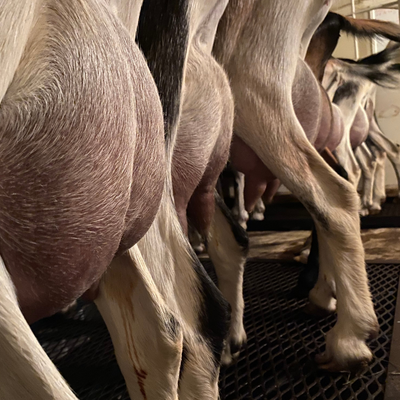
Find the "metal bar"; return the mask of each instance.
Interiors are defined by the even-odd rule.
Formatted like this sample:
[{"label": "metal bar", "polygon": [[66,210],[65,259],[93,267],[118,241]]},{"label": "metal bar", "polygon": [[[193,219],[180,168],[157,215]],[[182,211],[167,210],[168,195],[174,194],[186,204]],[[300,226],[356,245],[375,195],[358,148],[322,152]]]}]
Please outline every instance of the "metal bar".
[{"label": "metal bar", "polygon": [[[371,11],[383,8],[390,8],[396,6],[398,6],[400,2],[400,0],[395,0],[397,1],[393,1],[374,7],[369,7],[362,9],[355,9],[354,13],[353,14],[353,9],[351,9],[351,12],[345,15],[348,16],[352,16],[355,14],[360,14]],[[341,13],[341,9],[344,9],[348,7],[349,6],[347,6],[335,10],[335,12]]]},{"label": "metal bar", "polygon": [[[377,53],[378,43],[377,45],[377,40],[375,37],[371,39],[371,52],[372,54]],[[376,19],[375,16],[375,10],[371,10],[373,11],[369,12],[369,19]]]},{"label": "metal bar", "polygon": [[398,0],[396,1],[394,1],[383,4],[376,7],[371,7],[364,9],[358,10],[357,9],[355,13],[358,14],[375,10],[383,8],[387,8],[396,5],[398,5],[400,1]]},{"label": "metal bar", "polygon": [[[354,36],[355,55],[355,57],[356,61],[357,60],[359,59],[359,55],[358,40],[356,36]],[[356,11],[355,0],[351,0],[352,17],[355,18],[356,18]]]},{"label": "metal bar", "polygon": [[399,23],[400,21],[400,0],[398,0],[398,4],[397,7],[398,5],[399,19]]}]

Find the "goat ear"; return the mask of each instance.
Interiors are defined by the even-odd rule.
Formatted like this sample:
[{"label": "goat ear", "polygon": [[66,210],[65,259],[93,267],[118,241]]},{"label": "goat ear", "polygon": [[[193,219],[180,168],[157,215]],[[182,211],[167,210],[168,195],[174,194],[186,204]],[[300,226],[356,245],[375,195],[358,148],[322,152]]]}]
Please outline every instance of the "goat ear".
[{"label": "goat ear", "polygon": [[392,40],[396,42],[400,42],[400,26],[396,24],[390,22],[377,20],[359,19],[355,19],[350,17],[339,16],[340,21],[341,25],[341,30],[349,34],[359,37],[373,37],[380,36]]},{"label": "goat ear", "polygon": [[390,47],[388,47],[382,51],[378,53],[372,55],[361,59],[357,61],[357,64],[370,65],[382,65],[389,62],[394,60],[400,57],[400,43],[396,43]]},{"label": "goat ear", "polygon": [[400,73],[400,64],[398,63],[394,64],[393,64],[388,67],[388,70],[391,71],[395,72]]}]

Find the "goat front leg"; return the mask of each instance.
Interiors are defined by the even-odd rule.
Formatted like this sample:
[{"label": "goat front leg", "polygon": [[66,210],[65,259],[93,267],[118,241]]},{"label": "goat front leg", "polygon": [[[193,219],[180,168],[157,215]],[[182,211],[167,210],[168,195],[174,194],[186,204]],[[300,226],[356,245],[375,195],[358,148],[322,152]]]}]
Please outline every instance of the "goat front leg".
[{"label": "goat front leg", "polygon": [[106,323],[113,342],[117,360],[125,379],[131,399],[141,399],[148,400],[155,399],[178,400],[178,383],[183,344],[183,336],[180,324],[165,304],[145,264],[138,247],[134,246],[126,253],[114,259],[109,269],[101,281],[99,288],[99,294],[95,302]]},{"label": "goat front leg", "polygon": [[0,258],[0,359],[0,398],[6,400],[40,400],[78,400],[34,336],[19,307],[14,286],[2,259]]}]

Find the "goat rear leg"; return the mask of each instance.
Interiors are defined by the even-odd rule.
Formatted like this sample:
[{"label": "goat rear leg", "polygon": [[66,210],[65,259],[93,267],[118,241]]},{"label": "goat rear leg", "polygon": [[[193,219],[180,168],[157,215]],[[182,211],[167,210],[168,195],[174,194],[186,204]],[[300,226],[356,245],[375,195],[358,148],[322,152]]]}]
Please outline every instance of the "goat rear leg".
[{"label": "goat rear leg", "polygon": [[348,180],[354,187],[356,191],[361,177],[361,169],[358,163],[354,153],[351,147],[349,134],[345,133],[340,143],[334,152],[334,155],[338,161],[341,166],[346,170],[348,176]]},{"label": "goat rear leg", "polygon": [[[256,116],[276,114],[263,122],[262,126],[246,135],[246,141],[275,176],[279,178],[286,187],[300,199],[313,217],[318,234],[320,261],[320,270],[316,286],[310,293],[310,300],[329,311],[336,295],[338,321],[327,336],[327,350],[325,356],[319,359],[327,369],[340,371],[350,369],[371,360],[372,354],[365,342],[367,338],[378,331],[378,324],[369,290],[364,258],[364,252],[361,240],[359,214],[359,200],[353,185],[341,178],[327,165],[308,141],[305,134],[295,116],[291,103],[286,103],[285,98],[275,99],[272,105],[264,104],[264,108],[255,109]],[[282,125],[271,125],[271,121],[284,121],[286,130],[282,133]],[[240,114],[240,108],[238,114],[238,124],[246,113]],[[246,126],[243,122],[243,134],[246,134]],[[240,133],[240,124],[236,131]],[[246,112],[251,108],[246,106]]]},{"label": "goat rear leg", "polygon": [[381,150],[377,147],[369,140],[367,140],[367,145],[371,151],[375,158],[376,163],[376,167],[374,181],[373,194],[373,198],[372,205],[370,209],[370,214],[378,214],[381,210],[381,205],[386,199],[385,173],[386,152]]},{"label": "goat rear leg", "polygon": [[106,323],[113,342],[117,360],[125,379],[131,399],[159,399],[178,400],[178,383],[183,342],[183,334],[180,324],[165,304],[145,264],[138,247],[134,246],[126,253],[114,259],[109,269],[100,283],[99,294],[95,302]]},{"label": "goat rear leg", "polygon": [[398,193],[398,197],[400,197],[400,145],[393,142],[384,135],[379,126],[375,118],[371,118],[370,127],[368,139],[377,147],[382,151],[386,153],[388,159],[392,165],[395,171],[398,183],[399,192]]},{"label": "goat rear leg", "polygon": [[262,221],[264,220],[265,206],[262,198],[260,198],[258,199],[250,218],[253,220]]},{"label": "goat rear leg", "polygon": [[247,222],[249,218],[249,215],[245,208],[244,194],[245,184],[245,175],[238,171],[234,171],[235,175],[236,188],[235,193],[235,204],[232,210],[232,214],[237,220],[241,226],[245,229],[247,228]]},{"label": "goat rear leg", "polygon": [[1,258],[0,259],[0,349],[1,354],[0,369],[0,399],[15,400],[55,400],[78,400],[42,348],[33,334],[19,308],[15,290],[10,277]]},{"label": "goat rear leg", "polygon": [[303,264],[307,264],[308,262],[308,258],[310,254],[312,246],[312,240],[313,232],[306,240],[303,245],[301,249],[299,254],[296,256],[294,258],[295,261]]},{"label": "goat rear leg", "polygon": [[371,152],[367,147],[365,143],[363,143],[355,150],[355,155],[359,163],[362,172],[363,186],[362,194],[361,198],[362,208],[360,214],[363,215],[368,215],[369,210],[372,206],[373,191],[375,174],[376,166],[376,162]]},{"label": "goat rear leg", "polygon": [[246,232],[234,218],[218,194],[211,187],[205,188],[200,186],[193,195],[188,208],[188,216],[197,228],[206,239],[207,249],[218,278],[218,286],[225,298],[231,306],[231,322],[226,346],[222,355],[222,363],[226,365],[230,364],[233,358],[238,356],[241,348],[246,341],[246,335],[243,325],[243,319],[244,303],[242,289],[244,268],[248,251],[248,237]]}]

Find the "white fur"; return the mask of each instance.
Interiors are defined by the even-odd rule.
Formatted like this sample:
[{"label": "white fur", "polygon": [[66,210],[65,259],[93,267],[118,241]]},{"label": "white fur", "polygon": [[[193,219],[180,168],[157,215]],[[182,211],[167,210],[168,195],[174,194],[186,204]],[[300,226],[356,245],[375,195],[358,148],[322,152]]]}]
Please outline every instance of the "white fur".
[{"label": "white fur", "polygon": [[10,0],[4,0],[1,5],[0,24],[2,27],[0,34],[0,70],[2,71],[0,83],[0,102],[13,78],[21,58],[31,30],[35,22],[38,15],[38,11],[44,1],[38,0],[25,0],[17,2]]},{"label": "white fur", "polygon": [[0,258],[0,354],[0,398],[6,400],[34,400],[38,399],[49,400],[59,399],[64,400],[78,400],[37,341],[19,308],[14,287],[2,259]]},{"label": "white fur", "polygon": [[242,172],[235,171],[235,180],[237,186],[235,192],[235,204],[232,210],[232,214],[237,220],[241,226],[245,229],[247,228],[247,222],[249,218],[249,215],[245,208],[244,196],[245,176]]},{"label": "white fur", "polygon": [[356,157],[362,172],[362,182],[363,180],[362,189],[361,201],[362,205],[362,212],[364,211],[363,215],[368,215],[369,210],[372,206],[373,200],[373,193],[375,174],[376,169],[377,165],[374,156],[368,148],[364,142],[355,150],[355,155]]},{"label": "white fur", "polygon": [[374,180],[373,192],[372,205],[369,211],[373,214],[381,211],[381,204],[386,200],[385,169],[385,164],[387,156],[385,151],[383,151],[374,145],[369,144],[369,147],[374,157],[376,165]]},{"label": "white fur", "polygon": [[100,291],[96,303],[106,323],[114,344],[115,353],[126,383],[131,399],[137,399],[141,398],[156,399],[177,400],[178,382],[183,343],[183,333],[178,321],[172,321],[173,314],[168,307],[153,280],[137,246],[135,246],[126,253],[115,259],[101,282]]},{"label": "white fur", "polygon": [[143,1],[144,0],[106,0],[108,3],[111,9],[118,17],[124,25],[132,37],[135,37],[138,23],[139,19],[140,11]]}]

